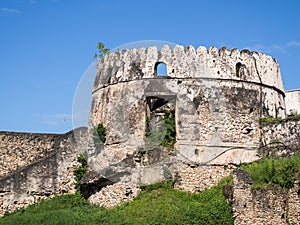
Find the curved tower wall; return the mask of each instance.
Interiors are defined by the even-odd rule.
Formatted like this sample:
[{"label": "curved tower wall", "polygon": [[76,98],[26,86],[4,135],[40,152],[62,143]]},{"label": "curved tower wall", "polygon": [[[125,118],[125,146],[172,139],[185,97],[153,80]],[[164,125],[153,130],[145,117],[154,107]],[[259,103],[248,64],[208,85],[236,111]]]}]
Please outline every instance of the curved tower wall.
[{"label": "curved tower wall", "polygon": [[[108,164],[126,157],[126,155],[131,154],[144,144],[148,106],[147,99],[152,98],[160,98],[172,103],[175,107],[176,127],[176,148],[178,157],[184,160],[190,160],[197,163],[221,164],[247,162],[255,160],[260,139],[259,118],[267,116],[285,116],[284,90],[278,62],[270,56],[254,52],[234,50],[199,47],[196,51],[193,46],[176,46],[173,50],[165,45],[160,51],[155,47],[126,50],[110,54],[99,62],[93,90],[93,96],[89,124],[90,128],[102,122],[107,130],[107,139],[103,151],[91,159],[96,170],[104,167]],[[167,76],[156,76],[156,63],[165,63],[167,70]]]}]

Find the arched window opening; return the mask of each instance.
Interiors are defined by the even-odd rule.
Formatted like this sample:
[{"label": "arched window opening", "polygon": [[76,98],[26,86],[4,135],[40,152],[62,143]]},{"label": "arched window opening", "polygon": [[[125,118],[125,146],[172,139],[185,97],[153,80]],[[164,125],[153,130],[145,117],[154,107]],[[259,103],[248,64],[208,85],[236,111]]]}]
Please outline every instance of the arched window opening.
[{"label": "arched window opening", "polygon": [[167,76],[167,67],[165,63],[161,62],[157,62],[155,65],[155,71],[154,71],[156,76]]},{"label": "arched window opening", "polygon": [[242,63],[238,62],[236,65],[236,77],[240,77],[240,68],[242,67]]}]

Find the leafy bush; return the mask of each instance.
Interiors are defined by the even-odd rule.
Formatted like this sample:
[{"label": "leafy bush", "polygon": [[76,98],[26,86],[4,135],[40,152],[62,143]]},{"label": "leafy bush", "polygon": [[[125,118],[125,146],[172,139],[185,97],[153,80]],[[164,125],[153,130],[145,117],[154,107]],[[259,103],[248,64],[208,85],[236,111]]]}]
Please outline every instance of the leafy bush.
[{"label": "leafy bush", "polygon": [[62,195],[29,207],[8,215],[0,219],[0,225],[13,225],[17,224],[28,225],[76,225],[87,224],[92,225],[101,224],[112,225],[124,224],[128,225],[145,224],[175,224],[222,225],[233,224],[233,216],[230,204],[227,203],[222,191],[225,180],[217,186],[197,194],[178,191],[173,189],[171,183],[166,182],[149,186],[142,191],[134,201],[111,209],[100,208],[89,204],[83,199],[79,193],[72,195]]},{"label": "leafy bush", "polygon": [[96,48],[97,46],[98,53],[95,53],[94,58],[96,60],[100,60],[106,56],[106,55],[110,54],[110,49],[106,48],[104,44],[105,43],[99,42],[98,41]]},{"label": "leafy bush", "polygon": [[279,186],[285,188],[292,188],[296,180],[299,180],[300,172],[300,156],[299,154],[289,158],[283,158],[279,159],[265,158],[259,161],[252,163],[248,165],[243,165],[242,168],[248,172],[251,176],[253,180],[253,188],[265,188],[270,185],[273,186]]},{"label": "leafy bush", "polygon": [[166,130],[166,134],[161,144],[162,146],[166,147],[173,148],[176,141],[176,131],[175,110],[173,110],[169,112],[165,112],[165,114],[164,121],[167,129]]},{"label": "leafy bush", "polygon": [[159,146],[163,146],[168,148],[171,149],[173,148],[176,141],[176,135],[175,114],[175,110],[170,110],[172,111],[165,111],[163,120],[160,121],[160,125],[164,128],[163,129],[159,129],[155,130],[155,129],[151,130],[151,118],[149,117],[146,118],[146,132],[145,130],[146,143],[144,149],[146,151],[152,150],[153,147]]},{"label": "leafy bush", "polygon": [[95,145],[97,145],[104,144],[106,141],[106,129],[102,123],[99,123],[97,127],[93,127],[92,132],[93,141]]},{"label": "leafy bush", "polygon": [[85,174],[86,174],[87,170],[87,154],[85,153],[81,153],[77,159],[78,161],[81,165],[77,167],[76,166],[74,170],[75,182],[75,187],[78,188],[80,184],[80,181]]}]

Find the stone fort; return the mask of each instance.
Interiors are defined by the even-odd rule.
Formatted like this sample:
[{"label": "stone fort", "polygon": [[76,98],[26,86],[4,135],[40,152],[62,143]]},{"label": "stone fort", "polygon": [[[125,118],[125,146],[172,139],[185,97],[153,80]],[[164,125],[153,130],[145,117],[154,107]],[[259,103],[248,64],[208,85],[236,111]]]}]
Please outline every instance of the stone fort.
[{"label": "stone fort", "polygon": [[[281,215],[289,213],[290,223],[299,220],[300,201],[297,188],[283,194],[268,192],[265,197],[281,203],[270,206],[267,213],[264,205],[253,201],[257,196],[251,192],[251,183],[245,174],[236,169],[237,164],[253,162],[274,152],[279,155],[290,155],[299,150],[300,136],[299,119],[287,119],[287,108],[297,112],[297,105],[290,98],[286,100],[284,88],[278,62],[273,58],[262,53],[233,49],[211,47],[207,49],[201,46],[196,49],[192,46],[184,47],[178,45],[172,49],[167,45],[159,49],[155,47],[123,50],[109,54],[99,61],[93,89],[88,130],[80,128],[63,135],[32,134],[5,132],[0,133],[0,145],[2,165],[0,176],[0,197],[2,214],[55,195],[75,191],[72,171],[79,163],[75,160],[80,152],[87,151],[89,171],[82,180],[80,189],[85,197],[91,202],[101,206],[112,207],[123,201],[132,200],[140,191],[140,185],[149,184],[164,180],[171,176],[175,179],[174,187],[180,190],[196,192],[215,185],[224,177],[234,174],[233,208],[237,224],[248,224],[261,223],[267,220],[273,224],[284,224],[286,219]],[[163,122],[171,114],[174,120],[172,147],[159,145],[167,132]],[[96,144],[93,136],[94,130],[100,123],[106,128],[105,143]],[[284,118],[281,122],[268,124],[263,126],[259,123],[260,119],[267,117]],[[166,70],[165,74],[159,74],[159,66],[165,66]],[[293,200],[285,201],[286,196],[293,196]],[[284,140],[285,147],[280,146],[279,140]]]}]

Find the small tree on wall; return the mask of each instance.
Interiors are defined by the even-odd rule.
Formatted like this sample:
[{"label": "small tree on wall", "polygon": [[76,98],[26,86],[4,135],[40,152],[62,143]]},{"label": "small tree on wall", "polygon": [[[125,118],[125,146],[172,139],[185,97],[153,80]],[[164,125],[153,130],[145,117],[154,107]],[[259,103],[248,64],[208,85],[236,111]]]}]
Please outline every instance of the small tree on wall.
[{"label": "small tree on wall", "polygon": [[94,59],[99,60],[103,58],[110,53],[110,49],[106,48],[104,44],[105,43],[99,42],[98,42],[96,47],[97,47],[98,52],[96,54],[95,52]]}]

